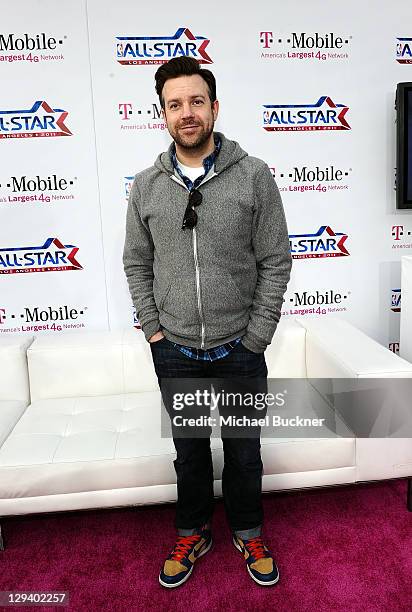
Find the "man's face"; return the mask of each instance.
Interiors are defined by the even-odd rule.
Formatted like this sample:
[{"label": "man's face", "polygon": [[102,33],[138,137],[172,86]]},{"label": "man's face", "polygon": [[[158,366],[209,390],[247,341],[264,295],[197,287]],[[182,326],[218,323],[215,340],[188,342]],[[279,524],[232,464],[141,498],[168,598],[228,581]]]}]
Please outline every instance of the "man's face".
[{"label": "man's face", "polygon": [[201,148],[209,139],[213,131],[215,121],[218,114],[218,102],[211,103],[209,96],[207,84],[201,76],[197,75],[183,76],[167,80],[163,88],[164,109],[163,113],[169,133],[175,142],[182,148],[191,149]]}]

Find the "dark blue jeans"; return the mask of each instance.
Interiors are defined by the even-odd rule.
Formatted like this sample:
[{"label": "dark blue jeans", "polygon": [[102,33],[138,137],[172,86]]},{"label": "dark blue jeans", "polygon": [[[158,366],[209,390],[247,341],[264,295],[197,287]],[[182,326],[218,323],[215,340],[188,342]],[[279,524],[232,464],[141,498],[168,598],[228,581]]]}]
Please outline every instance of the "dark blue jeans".
[{"label": "dark blue jeans", "polygon": [[[260,535],[263,518],[263,511],[261,498],[263,465],[261,459],[259,430],[258,434],[251,438],[222,437],[224,456],[224,467],[222,475],[222,487],[226,514],[232,531],[244,539]],[[181,535],[188,535],[212,519],[214,502],[213,479],[213,468],[210,444],[210,438],[180,438],[173,436],[177,456],[174,462],[177,478],[177,490],[178,494],[175,525]],[[244,347],[241,342],[225,357],[215,361],[199,361],[189,358],[165,338],[150,345],[155,369],[161,390],[163,378],[217,378],[230,379],[234,377],[264,379],[266,382],[267,372],[264,354],[257,354]]]}]

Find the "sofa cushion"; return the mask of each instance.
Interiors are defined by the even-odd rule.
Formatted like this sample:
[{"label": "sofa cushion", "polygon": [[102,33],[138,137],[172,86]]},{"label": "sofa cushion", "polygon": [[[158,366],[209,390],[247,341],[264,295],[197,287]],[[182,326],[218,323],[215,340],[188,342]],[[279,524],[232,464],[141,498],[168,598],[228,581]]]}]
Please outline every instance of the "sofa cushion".
[{"label": "sofa cushion", "polygon": [[26,409],[27,403],[22,401],[14,400],[0,400],[0,448]]},{"label": "sofa cushion", "polygon": [[[173,441],[169,438],[160,438],[160,392],[98,397],[84,397],[36,401],[28,408],[0,450],[0,499],[43,496],[56,494],[173,484],[176,480],[173,462],[175,455]],[[262,438],[262,453],[266,473],[318,470],[353,466],[354,440],[346,438],[324,439],[282,439]],[[223,465],[221,438],[212,438],[216,480],[220,478]]]},{"label": "sofa cushion", "polygon": [[[28,351],[28,360],[32,401],[63,397],[110,395],[153,391],[157,390],[157,381],[153,365],[150,348],[142,333],[134,329],[122,331],[73,333],[57,336],[46,335],[38,337]],[[285,321],[281,320],[272,342],[265,354],[270,377],[302,377],[306,376],[305,359],[305,331],[299,324],[292,320]]]},{"label": "sofa cushion", "polygon": [[28,360],[32,401],[52,398],[106,395],[152,391],[157,390],[157,381],[152,362],[150,348],[142,333],[133,330],[71,333],[60,336],[45,335],[38,337],[28,351]]}]

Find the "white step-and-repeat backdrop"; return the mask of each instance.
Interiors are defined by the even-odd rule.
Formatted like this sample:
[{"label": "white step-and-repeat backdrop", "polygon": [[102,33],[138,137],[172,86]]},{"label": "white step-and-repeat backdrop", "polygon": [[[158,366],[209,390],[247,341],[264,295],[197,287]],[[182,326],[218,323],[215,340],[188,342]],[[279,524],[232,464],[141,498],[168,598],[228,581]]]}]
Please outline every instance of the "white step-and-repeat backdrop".
[{"label": "white step-and-repeat backdrop", "polygon": [[265,0],[240,6],[235,0],[185,7],[161,0],[152,5],[133,1],[63,0],[57,5],[50,0],[20,0],[3,11],[0,34],[0,333],[62,333],[75,330],[138,327],[123,271],[122,256],[127,199],[134,174],[153,163],[155,158],[170,142],[154,87],[154,73],[161,63],[179,55],[190,55],[215,73],[221,110],[216,128],[268,163],[282,195],[289,228],[294,265],[282,316],[345,317],[395,352],[399,351],[400,256],[412,253],[412,213],[395,209],[395,91],[397,82],[412,81],[412,4],[404,0],[375,0],[372,11],[368,3],[313,0]]}]

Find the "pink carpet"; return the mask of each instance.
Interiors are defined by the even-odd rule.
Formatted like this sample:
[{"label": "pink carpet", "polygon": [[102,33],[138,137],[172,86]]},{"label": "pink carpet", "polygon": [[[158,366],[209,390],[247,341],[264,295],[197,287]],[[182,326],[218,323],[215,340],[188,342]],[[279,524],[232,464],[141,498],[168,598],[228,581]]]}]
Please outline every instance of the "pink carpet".
[{"label": "pink carpet", "polygon": [[412,611],[412,513],[406,510],[406,480],[395,480],[354,486],[264,495],[265,534],[280,567],[280,582],[273,587],[259,587],[248,577],[241,554],[232,546],[221,500],[217,504],[214,520],[214,548],[197,563],[192,576],[186,584],[174,590],[165,590],[157,582],[158,571],[174,540],[174,507],[170,505],[7,518],[1,521],[5,532],[6,550],[0,553],[0,590],[32,590],[70,591],[70,605],[66,607],[18,607],[22,610],[124,611],[128,610],[157,611],[257,611],[270,610],[293,612],[297,611],[394,612]]}]

